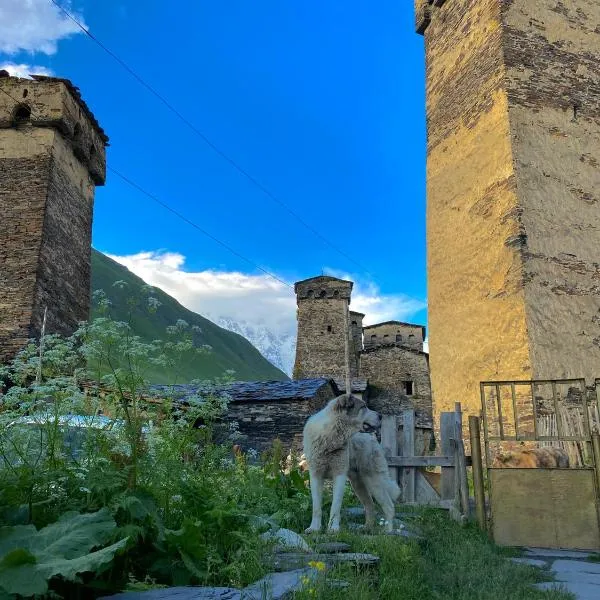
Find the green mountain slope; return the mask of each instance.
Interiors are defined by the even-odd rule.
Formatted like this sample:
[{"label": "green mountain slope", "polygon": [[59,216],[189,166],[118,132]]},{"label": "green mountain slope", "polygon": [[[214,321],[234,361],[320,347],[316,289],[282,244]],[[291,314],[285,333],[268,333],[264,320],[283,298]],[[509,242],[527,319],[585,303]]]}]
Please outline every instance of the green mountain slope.
[{"label": "green mountain slope", "polygon": [[[209,344],[212,348],[212,353],[191,356],[187,364],[183,365],[179,383],[184,383],[196,379],[212,379],[223,376],[226,370],[233,369],[235,380],[242,381],[287,380],[287,376],[263,357],[255,347],[243,337],[220,327],[203,317],[185,308],[173,298],[156,287],[153,295],[162,303],[154,315],[141,308],[134,309],[131,323],[135,334],[146,340],[165,339],[167,326],[173,325],[181,318],[190,325],[200,327],[201,333],[194,336],[194,343],[198,345]],[[144,281],[132,273],[126,268],[92,248],[92,291],[102,289],[112,301],[111,314],[114,319],[127,321],[129,309],[127,303],[128,298],[141,296],[141,288],[146,285]],[[153,383],[172,382],[172,375],[158,368],[149,376]],[[117,281],[123,281],[128,284],[122,289],[112,286]]]}]

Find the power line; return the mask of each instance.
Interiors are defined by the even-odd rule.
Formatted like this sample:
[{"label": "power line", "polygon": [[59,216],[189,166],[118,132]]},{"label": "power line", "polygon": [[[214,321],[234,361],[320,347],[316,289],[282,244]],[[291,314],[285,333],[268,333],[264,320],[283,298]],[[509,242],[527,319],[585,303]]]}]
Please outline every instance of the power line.
[{"label": "power line", "polygon": [[251,265],[265,274],[292,289],[294,288],[288,283],[272,273],[260,266],[237,251],[230,246],[213,235],[161,200],[155,195],[147,191],[139,185],[112,167],[107,165],[107,169],[120,178],[129,185],[175,215],[180,219],[199,231],[204,235],[228,250],[231,253]]},{"label": "power line", "polygon": [[[194,228],[213,241],[229,251],[230,253],[243,260],[266,275],[279,282],[293,290],[293,286],[248,258],[212,234],[160,199],[155,195],[147,191],[138,184],[112,167],[107,164],[107,169],[117,176],[129,185],[155,202]],[[0,91],[6,95],[18,105],[21,103],[0,86]],[[37,116],[34,111],[30,109],[31,116]]]},{"label": "power line", "polygon": [[123,68],[147,90],[171,111],[181,121],[204,141],[209,147],[273,201],[299,221],[302,225],[339,254],[357,266],[374,280],[374,276],[361,264],[324,236],[307,222],[294,210],[276,196],[245,169],[223,151],[180,112],[162,95],[133,70],[130,66],[111,50],[95,36],[67,10],[60,5],[56,0],[49,0],[54,5],[86,35]]}]

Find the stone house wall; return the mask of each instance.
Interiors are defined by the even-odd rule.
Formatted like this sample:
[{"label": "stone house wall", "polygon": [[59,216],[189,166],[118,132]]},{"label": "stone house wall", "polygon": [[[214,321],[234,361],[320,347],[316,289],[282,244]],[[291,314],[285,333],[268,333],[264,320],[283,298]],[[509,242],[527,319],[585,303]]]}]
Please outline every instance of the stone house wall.
[{"label": "stone house wall", "polygon": [[[274,440],[279,439],[286,450],[292,449],[298,453],[302,453],[302,432],[307,419],[326,405],[328,401],[335,397],[337,393],[330,384],[322,386],[313,397],[304,399],[246,402],[232,402],[229,406],[228,413],[222,426],[226,429],[228,422],[238,422],[239,430],[245,437],[240,444],[244,450],[253,449],[261,453],[271,448]],[[222,439],[223,429],[217,438]]]},{"label": "stone house wall", "polygon": [[364,348],[367,349],[385,345],[397,343],[419,350],[423,350],[424,332],[424,326],[393,321],[368,326],[364,328]]},{"label": "stone house wall", "polygon": [[426,353],[398,345],[393,344],[365,350],[361,353],[361,375],[369,380],[369,390],[368,401],[369,407],[383,414],[400,415],[403,410],[414,408],[418,416],[430,422],[432,413],[432,399],[429,372],[428,357]]}]

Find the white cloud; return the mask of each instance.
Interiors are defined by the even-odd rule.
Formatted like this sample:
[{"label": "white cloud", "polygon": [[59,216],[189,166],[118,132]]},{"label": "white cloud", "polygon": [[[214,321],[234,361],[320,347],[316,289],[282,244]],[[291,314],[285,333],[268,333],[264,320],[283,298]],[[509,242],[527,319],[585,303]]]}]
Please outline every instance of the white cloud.
[{"label": "white cloud", "polygon": [[23,78],[29,78],[31,74],[38,75],[52,76],[54,73],[49,69],[42,66],[30,65],[21,63],[21,64],[9,63],[0,63],[0,70],[7,70],[11,76]]},{"label": "white cloud", "polygon": [[427,307],[425,301],[414,298],[401,294],[382,294],[377,284],[370,281],[364,281],[359,277],[333,269],[325,269],[326,275],[354,281],[350,309],[365,314],[364,325],[369,325],[391,320],[409,321],[412,316]]},{"label": "white cloud", "polygon": [[[175,298],[187,308],[212,319],[225,317],[255,325],[263,325],[279,336],[296,331],[296,302],[293,290],[268,276],[210,270],[194,272],[184,270],[185,256],[170,252],[142,252],[134,255],[124,256],[107,255],[140,277],[150,285],[158,287]],[[365,313],[365,325],[392,319],[406,320],[425,307],[425,302],[400,295],[383,295],[375,284],[362,282],[355,277],[345,277],[356,281],[350,309]]]},{"label": "white cloud", "polygon": [[[78,26],[53,4],[48,0],[0,0],[0,51],[9,54],[14,54],[20,51],[39,52],[49,55],[56,54],[58,41],[81,31]],[[69,0],[62,0],[61,5],[67,10],[71,12],[71,6]],[[73,15],[85,26],[80,15]]]}]

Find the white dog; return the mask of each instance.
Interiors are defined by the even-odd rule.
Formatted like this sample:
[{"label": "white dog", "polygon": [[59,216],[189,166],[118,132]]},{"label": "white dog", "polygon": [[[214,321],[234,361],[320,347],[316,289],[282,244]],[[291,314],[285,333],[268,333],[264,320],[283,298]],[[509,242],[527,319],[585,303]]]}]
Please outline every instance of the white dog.
[{"label": "white dog", "polygon": [[371,434],[359,432],[376,430],[381,424],[381,415],[368,409],[364,401],[352,395],[345,394],[330,401],[325,408],[309,418],[304,428],[304,451],[309,467],[312,501],[312,521],[306,533],[320,531],[322,519],[322,501],[323,483],[325,479],[333,479],[333,498],[328,526],[329,531],[339,531],[341,506],[346,481],[348,477],[355,492],[365,507],[367,525],[372,525],[374,518],[374,498],[383,510],[387,523],[387,530],[391,532],[394,513],[394,503],[400,493],[398,486],[389,479],[387,464],[382,448]]}]

